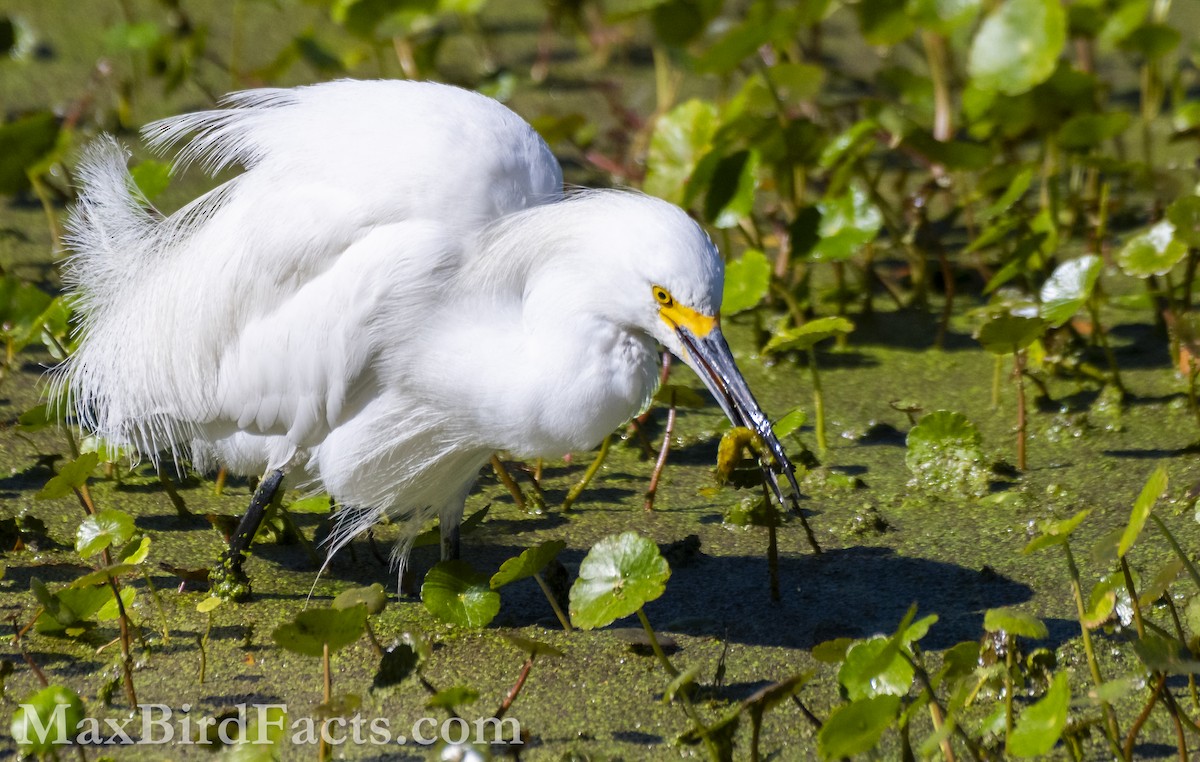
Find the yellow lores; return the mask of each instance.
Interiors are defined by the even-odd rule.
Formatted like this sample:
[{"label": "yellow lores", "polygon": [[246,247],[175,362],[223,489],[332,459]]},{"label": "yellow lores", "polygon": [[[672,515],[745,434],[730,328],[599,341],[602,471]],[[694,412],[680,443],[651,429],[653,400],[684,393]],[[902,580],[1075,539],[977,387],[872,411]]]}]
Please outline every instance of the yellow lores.
[{"label": "yellow lores", "polygon": [[706,338],[719,323],[719,317],[703,315],[682,304],[676,303],[669,291],[661,286],[655,285],[652,289],[654,297],[660,307],[660,316],[672,329],[685,328],[698,338]]}]

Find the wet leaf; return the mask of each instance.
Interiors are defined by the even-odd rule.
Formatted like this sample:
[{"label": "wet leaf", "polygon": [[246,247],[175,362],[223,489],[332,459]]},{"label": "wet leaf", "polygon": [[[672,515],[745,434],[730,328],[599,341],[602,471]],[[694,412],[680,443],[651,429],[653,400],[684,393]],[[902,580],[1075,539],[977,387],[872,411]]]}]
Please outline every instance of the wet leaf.
[{"label": "wet leaf", "polygon": [[288,513],[299,514],[329,514],[332,509],[329,495],[324,494],[313,495],[291,502],[287,507]]},{"label": "wet leaf", "polygon": [[538,656],[560,657],[563,656],[563,652],[557,648],[546,643],[512,633],[501,633],[502,637],[523,652],[529,655]]},{"label": "wet leaf", "polygon": [[22,413],[18,420],[19,430],[26,432],[33,432],[62,423],[65,419],[66,411],[62,405],[50,403],[42,403]]},{"label": "wet leaf", "polygon": [[891,725],[898,715],[902,700],[900,696],[881,695],[841,705],[834,710],[818,733],[818,749],[822,759],[838,759],[869,751],[877,745],[884,731]]},{"label": "wet leaf", "polygon": [[57,145],[59,136],[59,123],[57,117],[49,111],[37,112],[0,126],[0,194],[16,194],[30,187],[28,172],[53,152]]},{"label": "wet leaf", "polygon": [[1103,581],[1092,588],[1085,611],[1079,622],[1088,629],[1096,629],[1102,626],[1110,619],[1117,605],[1117,594],[1110,583]]},{"label": "wet leaf", "polygon": [[838,673],[838,681],[844,687],[849,698],[855,700],[881,695],[905,696],[909,693],[915,673],[913,667],[898,651],[889,638],[878,636],[854,645],[849,649]]},{"label": "wet leaf", "polygon": [[368,615],[376,615],[383,611],[387,602],[387,595],[381,583],[374,583],[368,586],[352,588],[344,591],[335,597],[331,604],[332,608],[341,610],[360,605],[365,606]]},{"label": "wet leaf", "polygon": [[78,724],[84,720],[85,710],[81,699],[72,689],[59,685],[52,685],[26,698],[14,712],[10,727],[12,737],[24,752],[37,755],[49,754],[65,746],[55,745],[56,741],[63,743],[76,738]]},{"label": "wet leaf", "polygon": [[679,693],[694,684],[702,669],[701,664],[693,664],[683,671],[672,680],[664,691],[662,697],[662,703],[667,704],[673,701]]},{"label": "wet leaf", "polygon": [[[1185,195],[1173,202],[1168,208],[1166,214],[1167,219],[1174,227],[1174,237],[1193,248],[1200,247],[1200,196],[1194,195]],[[1200,106],[1200,102],[1195,105]]]},{"label": "wet leaf", "polygon": [[974,86],[987,91],[996,91],[1009,95],[1020,95],[1048,79],[1054,71],[1057,61],[1066,41],[1066,14],[1059,0],[1006,0],[986,17],[972,43],[967,67]]},{"label": "wet leaf", "polygon": [[1104,265],[1098,256],[1086,255],[1060,264],[1043,285],[1040,295],[1042,303],[1040,311],[1043,319],[1052,327],[1060,326],[1072,318],[1091,296]]},{"label": "wet leaf", "polygon": [[616,620],[635,613],[646,603],[655,600],[663,593],[670,574],[670,568],[654,542],[633,532],[626,532],[602,540],[592,547],[580,566],[579,575],[570,591],[570,617],[573,624],[583,629],[593,629],[605,626]]},{"label": "wet leaf", "polygon": [[496,590],[503,586],[519,580],[531,577],[540,572],[566,547],[566,543],[560,540],[549,540],[531,548],[524,550],[519,556],[506,560],[495,574],[490,579],[489,585],[492,590]]},{"label": "wet leaf", "polygon": [[1039,530],[1043,533],[1027,544],[1023,551],[1025,555],[1051,546],[1065,543],[1070,535],[1087,517],[1092,509],[1084,509],[1068,519],[1062,520],[1045,520],[1039,523]]},{"label": "wet leaf", "polygon": [[868,191],[856,182],[840,195],[825,198],[817,205],[821,215],[818,233],[820,239],[810,252],[810,258],[817,261],[842,261],[850,258],[877,237],[883,223],[882,213],[871,199]]},{"label": "wet leaf", "polygon": [[1039,619],[1023,612],[1009,608],[988,609],[985,613],[984,624],[985,630],[989,632],[1006,632],[1010,635],[1038,640],[1048,638],[1048,631],[1045,624]]},{"label": "wet leaf", "polygon": [[766,296],[769,288],[771,272],[771,265],[764,253],[756,249],[747,249],[739,258],[728,261],[725,266],[725,277],[722,301],[722,314],[732,315],[758,306]]},{"label": "wet leaf", "polygon": [[807,419],[805,411],[801,408],[797,407],[788,412],[772,425],[772,430],[776,437],[781,439],[798,430],[803,427]]},{"label": "wet leaf", "polygon": [[787,329],[773,336],[762,349],[767,353],[775,353],[791,351],[805,351],[820,342],[837,336],[851,333],[855,327],[853,322],[846,318],[837,316],[829,316],[812,320],[798,327]]},{"label": "wet leaf", "polygon": [[226,600],[218,595],[211,595],[197,604],[196,609],[198,613],[209,613],[220,607]]},{"label": "wet leaf", "polygon": [[1060,146],[1068,150],[1083,151],[1098,147],[1105,141],[1115,138],[1125,131],[1133,118],[1126,112],[1115,112],[1106,114],[1077,114],[1068,119],[1059,130],[1057,138]]},{"label": "wet leaf", "polygon": [[134,530],[133,518],[129,514],[113,509],[104,509],[91,516],[86,517],[79,526],[76,533],[75,549],[84,558],[89,558],[109,547],[126,543],[132,537]]},{"label": "wet leaf", "polygon": [[741,150],[721,158],[716,164],[711,175],[704,205],[704,216],[715,228],[722,229],[736,227],[740,221],[748,216],[753,208],[758,182],[757,178],[760,159],[758,152],[753,150]]},{"label": "wet leaf", "polygon": [[849,648],[855,641],[851,638],[839,638],[832,640],[823,642],[814,647],[811,652],[814,659],[823,663],[836,664],[842,662],[845,658]]},{"label": "wet leaf", "polygon": [[1187,245],[1175,236],[1175,228],[1170,220],[1162,220],[1145,232],[1131,238],[1119,252],[1117,256],[1117,262],[1122,271],[1131,276],[1144,279],[1152,275],[1161,276],[1170,271],[1187,253]]},{"label": "wet leaf", "polygon": [[981,0],[907,0],[906,11],[920,27],[936,32],[942,35],[948,35],[954,31],[971,23],[977,15],[981,6]]},{"label": "wet leaf", "polygon": [[453,710],[457,707],[473,703],[478,700],[479,694],[475,689],[464,685],[457,685],[437,692],[426,701],[426,708],[440,708]]},{"label": "wet leaf", "polygon": [[1008,752],[1017,757],[1036,757],[1048,754],[1058,741],[1066,727],[1070,696],[1067,671],[1063,670],[1055,675],[1048,691],[1044,696],[1021,713],[1008,739]]},{"label": "wet leaf", "polygon": [[1161,568],[1149,584],[1142,587],[1139,596],[1139,605],[1144,608],[1152,605],[1162,597],[1183,571],[1186,566],[1182,559],[1173,558]]},{"label": "wet leaf", "polygon": [[171,163],[155,160],[143,160],[129,171],[137,188],[147,201],[153,201],[165,191],[170,184],[171,176]]},{"label": "wet leaf", "polygon": [[647,174],[642,188],[646,192],[677,204],[683,202],[687,185],[700,159],[708,153],[718,124],[717,107],[711,102],[692,99],[674,108],[657,121],[647,154]]},{"label": "wet leaf", "polygon": [[947,492],[960,496],[980,496],[986,492],[989,478],[988,471],[983,462],[982,438],[978,430],[964,415],[951,411],[941,410],[925,415],[908,433],[906,443],[906,465],[913,475],[916,486],[937,493]]},{"label": "wet leaf", "polygon": [[321,657],[326,643],[331,653],[357,641],[364,633],[367,616],[367,607],[361,604],[345,609],[310,609],[298,613],[293,621],[281,625],[272,632],[272,639],[278,645],[292,652],[314,657]]},{"label": "wet leaf", "polygon": [[35,499],[43,500],[60,498],[70,494],[75,489],[85,484],[99,461],[99,455],[95,452],[81,454],[77,459],[63,466],[57,475],[50,479],[42,489],[34,495]]},{"label": "wet leaf", "polygon": [[137,570],[137,565],[119,563],[100,568],[73,580],[70,587],[84,588],[105,583],[109,579],[114,579]]},{"label": "wet leaf", "polygon": [[1007,355],[1026,348],[1041,336],[1045,329],[1046,322],[1038,317],[1025,317],[1009,314],[1004,314],[991,319],[979,329],[978,340],[988,352],[1000,355]]},{"label": "wet leaf", "polygon": [[1182,644],[1175,640],[1170,640],[1153,633],[1149,633],[1133,642],[1133,648],[1138,657],[1148,669],[1173,675],[1200,674],[1200,663],[1184,651]]},{"label": "wet leaf", "polygon": [[420,657],[411,645],[401,643],[390,647],[386,649],[380,659],[380,663],[372,682],[372,688],[378,690],[392,687],[400,683],[415,671],[420,661]]},{"label": "wet leaf", "polygon": [[[111,590],[106,586],[79,588],[68,587],[51,594],[39,581],[33,580],[30,588],[44,608],[43,614],[37,620],[37,631],[44,634],[59,633],[73,626],[81,625],[95,618],[97,614],[112,598]],[[133,592],[131,587],[123,591]]]},{"label": "wet leaf", "polygon": [[138,565],[144,562],[148,556],[151,543],[151,538],[147,536],[138,537],[134,536],[125,546],[118,551],[115,555],[120,562],[124,564]]},{"label": "wet leaf", "polygon": [[[103,605],[95,612],[96,621],[116,621],[120,615],[120,609],[117,605],[115,596],[111,595],[111,590],[106,586],[94,588],[108,593]],[[132,610],[137,592],[133,587],[125,586],[120,589],[120,599],[123,607],[127,613]]]},{"label": "wet leaf", "polygon": [[1137,540],[1155,504],[1166,493],[1168,486],[1168,475],[1165,467],[1160,465],[1150,476],[1139,495],[1134,504],[1130,519],[1121,537],[1118,549],[1118,556],[1123,557]]},{"label": "wet leaf", "polygon": [[664,384],[655,392],[654,401],[659,404],[668,407],[672,405],[678,408],[702,409],[709,404],[707,400],[692,388],[678,384]]},{"label": "wet leaf", "polygon": [[438,562],[427,574],[421,588],[421,597],[426,609],[444,621],[463,626],[481,628],[490,623],[500,609],[500,596],[490,588],[488,578],[476,571],[466,562],[455,560]]}]

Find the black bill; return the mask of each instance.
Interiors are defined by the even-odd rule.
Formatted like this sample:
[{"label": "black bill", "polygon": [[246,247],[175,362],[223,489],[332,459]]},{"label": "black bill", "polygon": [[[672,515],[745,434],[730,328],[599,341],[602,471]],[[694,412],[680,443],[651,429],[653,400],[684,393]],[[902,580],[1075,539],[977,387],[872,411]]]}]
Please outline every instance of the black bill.
[{"label": "black bill", "polygon": [[[774,434],[770,421],[755,399],[737,366],[730,349],[719,328],[715,328],[703,338],[699,338],[686,328],[677,326],[677,333],[690,356],[688,360],[734,425],[751,429],[757,434],[770,456],[769,464],[760,459],[766,479],[779,505],[786,510],[789,504],[792,510],[804,520],[799,501],[800,490],[795,475],[795,468],[787,456],[782,444]],[[791,488],[790,501],[785,499],[778,480],[780,474],[786,478]],[[804,525],[814,549],[821,552],[805,520]]]}]

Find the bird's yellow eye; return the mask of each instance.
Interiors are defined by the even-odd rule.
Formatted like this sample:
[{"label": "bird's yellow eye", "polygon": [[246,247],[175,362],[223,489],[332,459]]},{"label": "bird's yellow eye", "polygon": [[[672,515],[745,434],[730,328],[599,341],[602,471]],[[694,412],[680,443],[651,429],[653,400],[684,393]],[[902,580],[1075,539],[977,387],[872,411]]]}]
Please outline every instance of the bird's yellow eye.
[{"label": "bird's yellow eye", "polygon": [[664,307],[670,307],[674,302],[673,298],[668,290],[660,286],[654,286],[653,291],[654,297],[658,304]]}]

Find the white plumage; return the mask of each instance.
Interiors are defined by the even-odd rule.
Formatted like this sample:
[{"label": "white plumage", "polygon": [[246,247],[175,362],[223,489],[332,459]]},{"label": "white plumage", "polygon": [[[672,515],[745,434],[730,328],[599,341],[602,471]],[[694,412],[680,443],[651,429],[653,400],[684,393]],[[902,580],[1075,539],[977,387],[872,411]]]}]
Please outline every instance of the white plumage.
[{"label": "white plumage", "polygon": [[258,90],[231,95],[221,110],[183,115],[149,125],[143,133],[159,150],[181,144],[180,162],[200,162],[210,171],[237,164],[245,171],[167,218],[137,196],[126,169],[127,153],[112,139],[99,140],[82,161],[82,194],[70,221],[68,285],[81,296],[82,342],[55,380],[83,425],[154,458],[161,450],[251,476],[282,469],[296,485],[317,485],[351,508],[333,543],[338,546],[388,512],[406,519],[409,538],[430,515],[456,527],[468,489],[494,450],[531,458],[589,448],[647,404],[656,386],[658,342],[693,364],[736,422],[770,430],[732,363],[716,322],[722,292],[722,260],[703,231],[678,208],[633,192],[591,191],[563,197],[560,165],[531,127],[500,103],[468,91],[429,83],[343,81],[285,90]]}]

